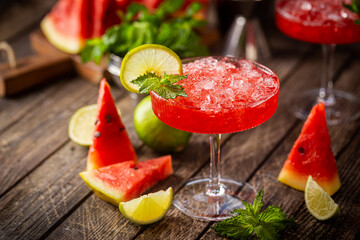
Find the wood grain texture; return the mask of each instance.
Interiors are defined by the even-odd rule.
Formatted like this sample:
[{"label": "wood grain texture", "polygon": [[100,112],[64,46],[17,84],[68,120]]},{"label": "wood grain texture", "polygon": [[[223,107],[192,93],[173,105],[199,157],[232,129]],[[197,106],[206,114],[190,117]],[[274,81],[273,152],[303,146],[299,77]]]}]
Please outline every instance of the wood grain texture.
[{"label": "wood grain texture", "polygon": [[[87,148],[78,146],[70,141],[67,136],[67,125],[70,117],[79,107],[97,102],[97,86],[75,77],[65,77],[17,97],[0,99],[0,239],[224,239],[216,235],[210,227],[213,223],[191,219],[172,207],[164,220],[149,226],[140,226],[133,224],[121,216],[117,208],[103,201],[93,194],[77,174],[85,169]],[[284,161],[300,131],[303,122],[297,120],[288,113],[286,106],[291,98],[302,90],[319,86],[319,78],[321,61],[320,47],[300,43],[274,34],[275,38],[269,40],[273,51],[273,58],[264,63],[278,74],[281,81],[279,104],[277,112],[269,121],[253,129],[240,133],[224,135],[222,148],[223,176],[248,181],[258,189],[265,188],[265,205],[278,204],[300,225],[295,228],[288,228],[282,239],[358,239],[360,235],[358,226],[360,221],[359,191],[358,187],[360,156],[359,121],[342,125],[330,127],[332,146],[338,162],[340,175],[343,185],[339,192],[334,195],[335,201],[339,203],[342,214],[339,218],[326,222],[316,221],[309,215],[303,201],[303,193],[281,184],[276,179]],[[208,176],[209,144],[207,135],[194,134],[184,152],[172,154],[174,174],[148,191],[152,192],[172,186],[176,195],[188,178],[195,176]],[[358,81],[360,62],[356,57],[356,53],[346,50],[336,51],[337,88],[349,91],[360,96]],[[136,104],[125,91],[113,87],[112,92],[122,113],[122,119],[141,161],[161,155],[144,146],[136,135],[133,124],[133,112]],[[22,55],[29,46],[22,44],[28,37],[15,41]]]},{"label": "wood grain texture", "polygon": [[48,56],[59,56],[61,55],[69,57],[71,59],[72,65],[75,71],[78,75],[83,77],[91,82],[95,84],[99,83],[103,76],[105,72],[106,66],[106,57],[104,57],[99,65],[93,62],[82,63],[80,55],[75,55],[66,53],[58,49],[49,42],[41,31],[42,30],[36,30],[30,34],[30,40],[32,49],[39,55]]},{"label": "wood grain texture", "polygon": [[[356,239],[355,234],[359,234],[357,228],[360,211],[352,211],[359,208],[359,202],[357,201],[359,194],[356,185],[359,177],[357,164],[360,164],[360,156],[358,152],[354,153],[353,145],[359,145],[359,140],[353,137],[358,135],[360,123],[356,122],[335,126],[328,127],[332,141],[332,148],[337,160],[340,177],[343,185],[338,193],[333,196],[334,200],[339,203],[342,213],[341,217],[325,222],[318,221],[311,216],[305,207],[304,198],[304,193],[291,188],[279,182],[277,177],[292,147],[302,128],[303,122],[297,122],[295,126],[281,143],[276,148],[265,163],[260,168],[251,179],[250,183],[258,189],[264,188],[264,198],[265,206],[270,205],[280,205],[290,217],[293,217],[299,226],[290,228],[285,232],[282,239],[317,239],[317,236],[321,236],[321,239]],[[348,80],[354,78],[359,72],[359,61],[353,63],[350,69],[345,70],[337,82],[336,88],[355,93],[359,98],[360,94],[360,88],[355,81]],[[222,239],[212,230],[208,230],[201,239]],[[351,205],[341,204],[341,196],[349,196],[350,191],[354,191],[354,196],[350,198],[342,197],[350,201]],[[352,176],[351,179],[355,182],[344,182],[342,171],[347,171],[346,176]],[[347,154],[349,150],[352,160],[341,160],[342,156]],[[297,79],[302,75],[299,69],[299,76],[296,75],[291,77],[290,81]],[[341,162],[347,165],[354,164],[354,168],[342,166]],[[283,88],[281,93],[289,92]],[[339,229],[338,225],[347,226]],[[309,66],[304,66],[304,69],[309,69]],[[317,66],[314,62],[314,70]],[[288,95],[282,99],[288,99]],[[289,81],[288,86],[291,85]]]},{"label": "wood grain texture", "polygon": [[[0,137],[1,141],[0,164],[3,173],[0,177],[1,186],[0,187],[0,195],[4,193],[7,189],[57,150],[68,140],[67,128],[70,117],[79,107],[92,103],[96,103],[98,88],[78,78],[74,78],[70,80],[63,80],[51,89],[51,93],[33,108],[24,116],[15,123],[3,131]],[[114,92],[119,94],[121,92]]]},{"label": "wood grain texture", "polygon": [[[300,88],[305,86],[306,82],[302,81],[297,81],[297,75],[287,80],[285,84],[282,84],[280,92],[279,103],[277,111],[272,118],[265,123],[255,128],[239,133],[235,133],[227,143],[223,146],[221,151],[222,171],[222,176],[234,179],[240,181],[246,181],[261,164],[266,161],[267,157],[271,152],[282,140],[286,135],[288,131],[292,129],[297,120],[289,115],[287,111],[287,103],[286,99],[290,98]],[[172,229],[179,229],[175,225],[167,229],[167,234],[160,230],[158,224],[152,228],[148,228],[142,233],[146,237],[151,232],[156,232],[159,234],[151,237],[155,239],[170,239],[183,233]],[[311,77],[318,70],[321,63],[319,56],[315,54],[315,58],[309,58],[307,62],[295,73],[303,77],[309,73]],[[338,69],[348,57],[348,55],[338,55],[336,65]],[[206,164],[196,176],[208,176],[209,168]],[[200,234],[208,225],[201,224],[203,228],[198,230]],[[187,228],[193,228],[192,223],[188,221]],[[256,189],[260,189],[257,184],[253,184]],[[189,219],[183,215],[179,217],[183,219]],[[294,87],[293,81],[299,84]],[[166,238],[160,238],[160,234]],[[169,234],[171,230],[172,235]]]},{"label": "wood grain texture", "polygon": [[[122,230],[121,239],[130,239],[136,236],[140,239],[174,239],[175,236],[181,239],[196,239],[199,234],[205,229],[208,224],[207,222],[201,222],[192,219],[180,213],[177,209],[171,208],[168,214],[168,217],[158,224],[145,227],[136,231],[132,228],[133,224],[126,221],[122,223],[130,226],[129,232],[125,226]],[[173,155],[173,161],[174,175],[169,178],[151,190],[152,191],[170,186],[177,190],[187,179],[195,174],[204,166],[206,170],[201,172],[204,175],[208,175],[207,164],[209,153],[208,136],[204,135],[195,134],[191,140],[187,149],[179,155]],[[94,199],[89,198],[48,237],[58,239],[71,238],[72,234],[64,229],[71,229],[79,227],[74,225],[77,219],[84,218],[80,215],[93,216],[86,219],[85,227],[91,222],[91,218],[98,219],[99,212],[90,211],[89,205],[93,204]],[[280,69],[280,74],[287,74],[284,71],[292,69],[297,60],[292,57],[289,61],[288,68],[284,67]],[[155,155],[145,147],[138,155],[149,159]],[[86,235],[79,233],[84,233],[84,231],[77,231],[76,239],[85,239]],[[103,232],[102,238],[112,238],[112,233]],[[257,139],[263,133],[259,130],[259,134],[253,135],[252,140]],[[94,232],[102,231],[102,226],[95,226]],[[244,142],[251,134],[243,136],[242,142]],[[112,223],[104,221],[103,225],[112,225]],[[234,148],[239,148],[239,143],[235,141],[236,147]],[[191,231],[182,231],[185,229],[191,229]],[[182,223],[180,229],[178,223],[180,222]],[[225,151],[228,143],[225,143]],[[229,134],[225,139],[231,137]],[[246,149],[246,144],[242,149]],[[225,162],[229,159],[224,159]],[[279,124],[279,128],[282,126]],[[275,132],[273,134],[279,134]],[[99,199],[97,201],[103,201]]]},{"label": "wood grain texture", "polygon": [[[75,206],[88,197],[91,193],[90,189],[86,186],[78,174],[86,168],[86,160],[88,148],[82,147],[73,143],[66,137],[62,146],[42,164],[27,176],[23,179],[0,199],[0,236],[13,239],[20,239],[25,235],[32,239],[37,239],[44,235],[72,210]],[[131,99],[126,92],[113,89],[113,95],[121,99],[116,103],[124,116],[122,119],[126,127],[133,144],[136,149],[141,148],[142,142],[134,135],[136,135],[132,122],[132,115],[134,108],[131,103]],[[91,85],[89,87],[97,92],[97,88]],[[90,94],[91,101],[96,100]],[[84,84],[88,85],[85,81],[80,81]],[[27,207],[18,207],[25,204]],[[113,207],[109,205],[108,208]]]},{"label": "wood grain texture", "polygon": [[0,65],[0,97],[9,96],[15,95],[25,91],[43,83],[49,81],[53,80],[62,75],[67,75],[72,72],[72,64],[69,58],[62,56],[53,56],[49,57],[41,56],[30,56],[18,60],[15,68],[10,68],[9,64],[4,64]]}]

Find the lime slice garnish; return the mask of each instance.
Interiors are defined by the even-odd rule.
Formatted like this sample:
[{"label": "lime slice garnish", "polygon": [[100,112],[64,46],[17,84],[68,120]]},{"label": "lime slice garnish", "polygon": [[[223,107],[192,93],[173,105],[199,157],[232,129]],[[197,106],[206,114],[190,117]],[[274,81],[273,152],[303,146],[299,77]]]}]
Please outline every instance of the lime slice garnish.
[{"label": "lime slice garnish", "polygon": [[[84,106],[77,110],[72,116],[69,123],[68,132],[69,138],[76,143],[82,146],[90,146],[92,143],[93,135],[95,126],[97,110],[97,103],[92,105]],[[119,114],[120,115],[119,109],[117,109]]]},{"label": "lime slice garnish", "polygon": [[132,222],[140,225],[144,225],[151,224],[158,221],[162,219],[168,211],[172,204],[173,192],[171,186],[165,191],[162,190],[157,192],[148,194],[149,195],[144,195],[138,198],[131,200],[127,202],[120,202],[119,207],[120,212],[128,219]]},{"label": "lime slice garnish", "polygon": [[92,139],[95,126],[96,118],[97,106],[98,105],[94,104],[93,105],[89,105],[81,108],[76,111],[73,115],[70,120],[68,131],[69,136],[71,140],[80,145],[85,146],[90,146],[92,143]]},{"label": "lime slice garnish", "polygon": [[126,89],[132,92],[137,93],[139,92],[139,86],[135,85],[131,81],[148,72],[152,72],[160,76],[163,76],[165,71],[167,75],[172,74],[178,74],[182,75],[182,64],[180,59],[178,55],[170,49],[164,46],[155,44],[144,44],[133,49],[127,53],[122,61],[120,73],[120,78],[123,85]]},{"label": "lime slice garnish", "polygon": [[316,219],[321,220],[326,220],[332,217],[340,214],[339,206],[334,201],[329,194],[322,189],[313,179],[311,176],[309,176],[306,184],[305,191],[305,200],[306,206],[308,210]]}]

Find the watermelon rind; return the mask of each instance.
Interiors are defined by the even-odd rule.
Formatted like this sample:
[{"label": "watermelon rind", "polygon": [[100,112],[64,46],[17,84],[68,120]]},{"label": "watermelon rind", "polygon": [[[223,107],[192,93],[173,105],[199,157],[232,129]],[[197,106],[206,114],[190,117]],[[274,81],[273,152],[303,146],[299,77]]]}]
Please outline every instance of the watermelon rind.
[{"label": "watermelon rind", "polygon": [[304,124],[300,134],[294,144],[284,164],[278,177],[278,180],[283,183],[298,190],[304,191],[308,177],[311,175],[314,179],[330,196],[340,189],[341,184],[334,155],[331,148],[331,141],[327,126],[325,108],[325,106],[322,102],[314,106]]},{"label": "watermelon rind", "polygon": [[102,199],[116,206],[118,206],[120,202],[125,202],[130,200],[139,196],[160,181],[165,179],[173,173],[171,158],[171,155],[166,155],[161,157],[140,162],[136,165],[133,160],[114,164],[97,169],[78,173],[81,177],[94,193]]},{"label": "watermelon rind", "polygon": [[94,177],[94,173],[91,171],[86,171],[78,173],[81,177],[89,187],[97,196],[106,201],[116,206],[122,201],[125,201],[124,196],[124,194],[116,189],[115,189],[109,185],[105,184],[105,183],[98,180]]},{"label": "watermelon rind", "polygon": [[[310,175],[306,175],[300,174],[294,170],[292,170],[290,165],[285,166],[285,164],[278,177],[279,181],[293,188],[302,191],[306,190],[305,189],[307,180]],[[341,185],[340,179],[338,173],[333,177],[331,181],[324,179],[316,179],[317,183],[321,186],[323,190],[329,194],[330,196],[332,195],[340,189]]]},{"label": "watermelon rind", "polygon": [[86,40],[77,38],[70,36],[66,36],[61,33],[62,32],[57,31],[57,29],[54,25],[53,21],[50,15],[46,15],[44,19],[41,21],[40,26],[42,30],[42,31],[50,43],[51,43],[56,47],[61,50],[67,53],[74,54],[78,54],[85,45],[85,41]]}]

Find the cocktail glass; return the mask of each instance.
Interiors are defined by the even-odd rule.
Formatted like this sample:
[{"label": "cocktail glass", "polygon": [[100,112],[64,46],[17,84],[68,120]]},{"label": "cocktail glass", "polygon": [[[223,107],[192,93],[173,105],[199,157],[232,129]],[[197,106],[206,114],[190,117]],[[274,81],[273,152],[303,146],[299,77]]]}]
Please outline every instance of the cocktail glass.
[{"label": "cocktail glass", "polygon": [[306,119],[313,105],[320,101],[324,102],[326,107],[327,119],[328,124],[332,125],[357,119],[360,115],[359,106],[359,100],[352,94],[342,91],[333,89],[334,53],[336,44],[344,44],[360,42],[360,25],[356,25],[354,22],[359,16],[351,12],[343,7],[342,2],[351,3],[352,0],[277,0],[275,4],[275,16],[277,27],[285,34],[295,39],[312,43],[322,44],[323,64],[321,74],[321,84],[320,88],[306,91],[294,98],[290,103],[290,111],[297,117],[301,119]]},{"label": "cocktail glass", "polygon": [[230,179],[222,179],[220,172],[220,150],[221,134],[243,131],[261,124],[266,121],[273,115],[277,108],[279,87],[279,79],[271,70],[259,64],[238,58],[222,57],[210,57],[206,58],[196,58],[184,60],[183,71],[188,77],[180,82],[188,96],[174,99],[164,99],[154,92],[150,92],[153,110],[161,121],[175,128],[186,131],[196,133],[210,134],[210,178],[191,179],[175,196],[173,203],[181,211],[189,216],[199,219],[217,221],[225,219],[231,215],[231,211],[238,208],[243,208],[242,200],[252,202],[256,194],[255,189],[249,184]]}]

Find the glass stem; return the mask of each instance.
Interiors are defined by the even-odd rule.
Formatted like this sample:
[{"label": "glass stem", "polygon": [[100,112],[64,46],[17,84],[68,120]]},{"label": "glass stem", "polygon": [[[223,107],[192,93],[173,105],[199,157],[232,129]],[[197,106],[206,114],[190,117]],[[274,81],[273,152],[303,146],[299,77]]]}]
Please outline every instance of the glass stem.
[{"label": "glass stem", "polygon": [[219,196],[223,194],[224,190],[221,185],[220,180],[220,150],[221,134],[211,134],[210,137],[210,178],[207,191],[207,194],[211,196]]},{"label": "glass stem", "polygon": [[331,106],[335,104],[335,99],[333,91],[333,85],[334,63],[334,53],[336,45],[334,44],[322,44],[322,55],[323,61],[322,65],[321,86],[319,93],[319,100],[323,102],[327,106]]}]

